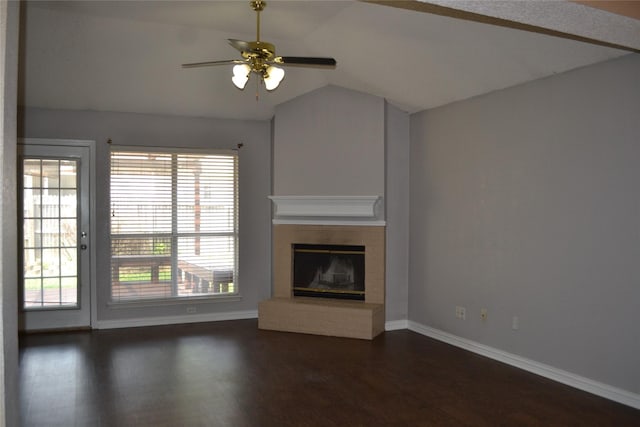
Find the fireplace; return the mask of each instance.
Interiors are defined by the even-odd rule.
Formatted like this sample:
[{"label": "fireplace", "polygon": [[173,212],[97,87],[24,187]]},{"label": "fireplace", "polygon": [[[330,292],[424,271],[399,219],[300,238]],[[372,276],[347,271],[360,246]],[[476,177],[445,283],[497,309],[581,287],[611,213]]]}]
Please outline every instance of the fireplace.
[{"label": "fireplace", "polygon": [[294,244],[292,249],[293,255],[293,297],[302,296],[365,301],[365,247],[358,245],[329,245],[307,244]]},{"label": "fireplace", "polygon": [[[273,224],[273,285],[272,298],[259,302],[259,328],[264,329],[358,338],[371,339],[384,331],[385,269],[385,226],[301,224]],[[307,258],[320,257],[313,267],[306,267]],[[319,286],[312,284],[317,275]],[[296,269],[303,278],[296,279]],[[345,299],[345,294],[355,298]],[[325,287],[332,287],[329,293]],[[310,270],[304,274],[299,271]]]}]

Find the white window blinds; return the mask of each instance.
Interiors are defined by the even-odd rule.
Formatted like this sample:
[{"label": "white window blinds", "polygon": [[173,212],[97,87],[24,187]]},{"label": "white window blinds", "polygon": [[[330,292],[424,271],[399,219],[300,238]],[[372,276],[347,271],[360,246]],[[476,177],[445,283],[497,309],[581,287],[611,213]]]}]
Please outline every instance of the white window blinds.
[{"label": "white window blinds", "polygon": [[236,152],[195,153],[132,151],[114,148],[111,153],[111,296],[113,302],[225,295],[237,293],[238,193],[237,189],[238,161]]}]

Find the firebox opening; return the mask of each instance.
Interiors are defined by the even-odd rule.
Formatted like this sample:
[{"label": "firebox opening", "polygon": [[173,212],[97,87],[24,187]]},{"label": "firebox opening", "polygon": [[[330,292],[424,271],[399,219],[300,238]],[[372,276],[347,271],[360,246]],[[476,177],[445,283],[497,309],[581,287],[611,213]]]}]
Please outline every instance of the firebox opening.
[{"label": "firebox opening", "polygon": [[365,247],[354,245],[326,245],[304,244],[293,244],[293,296],[304,296],[358,300],[365,300],[365,282],[364,278],[365,266]]}]

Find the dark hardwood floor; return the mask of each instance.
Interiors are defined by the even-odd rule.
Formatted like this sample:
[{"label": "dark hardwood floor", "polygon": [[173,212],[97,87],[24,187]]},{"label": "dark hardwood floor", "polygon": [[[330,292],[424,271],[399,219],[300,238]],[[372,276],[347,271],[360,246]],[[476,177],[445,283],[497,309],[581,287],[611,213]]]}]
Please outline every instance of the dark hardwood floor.
[{"label": "dark hardwood floor", "polygon": [[22,335],[20,345],[20,396],[23,426],[279,426],[640,426],[640,411],[589,394],[405,330],[388,332],[371,341],[336,338],[258,330],[256,320],[96,331]]}]

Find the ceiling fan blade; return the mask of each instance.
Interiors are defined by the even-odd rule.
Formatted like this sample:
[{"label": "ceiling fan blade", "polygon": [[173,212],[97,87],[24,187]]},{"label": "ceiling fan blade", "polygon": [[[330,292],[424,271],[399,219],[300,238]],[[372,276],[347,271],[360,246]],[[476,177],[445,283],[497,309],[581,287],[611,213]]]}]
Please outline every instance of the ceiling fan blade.
[{"label": "ceiling fan blade", "polygon": [[250,49],[250,47],[249,42],[244,41],[235,39],[228,39],[229,44],[239,51],[242,52],[251,50]]},{"label": "ceiling fan blade", "polygon": [[182,68],[191,68],[222,65],[237,64],[241,64],[246,62],[242,60],[221,60],[219,61],[209,61],[193,63],[182,64]]},{"label": "ceiling fan blade", "polygon": [[275,62],[279,63],[283,65],[291,66],[310,67],[333,68],[335,67],[337,62],[334,58],[322,57],[301,57],[284,56],[276,58]]}]

